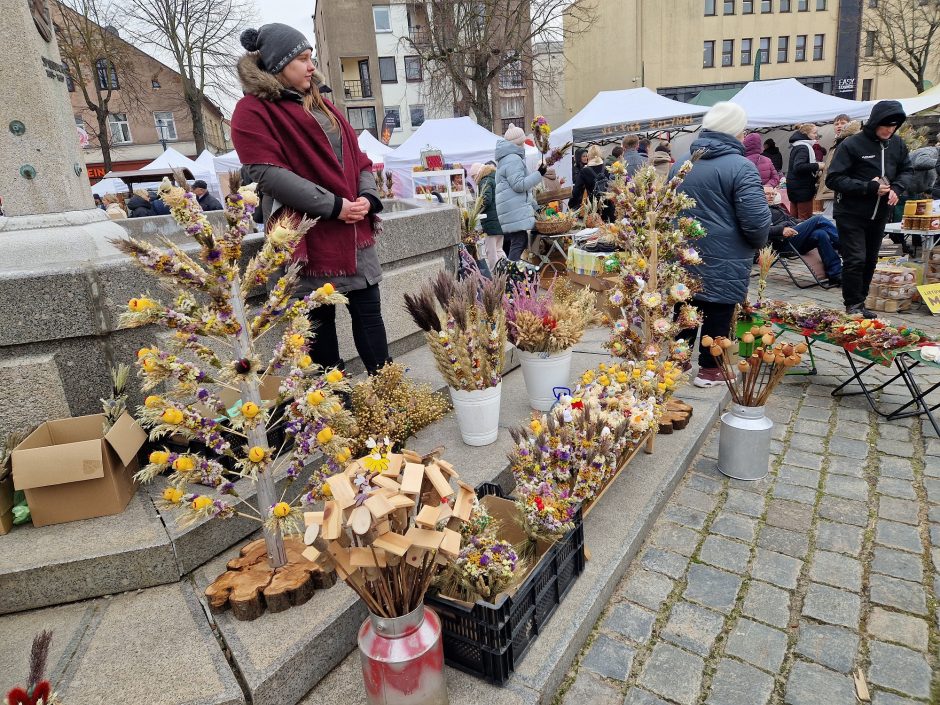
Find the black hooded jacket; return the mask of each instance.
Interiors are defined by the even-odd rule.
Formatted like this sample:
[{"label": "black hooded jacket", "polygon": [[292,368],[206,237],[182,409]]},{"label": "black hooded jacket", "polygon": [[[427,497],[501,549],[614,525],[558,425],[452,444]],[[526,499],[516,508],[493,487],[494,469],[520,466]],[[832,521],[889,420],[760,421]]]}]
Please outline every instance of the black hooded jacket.
[{"label": "black hooded jacket", "polygon": [[811,141],[803,132],[796,130],[789,139],[790,149],[786,186],[789,200],[794,203],[799,203],[813,200],[817,189],[817,184],[816,180],[821,166],[816,160],[812,148],[807,148]]},{"label": "black hooded jacket", "polygon": [[880,140],[876,134],[877,127],[890,119],[898,120],[898,127],[907,118],[899,102],[890,100],[877,103],[862,131],[846,139],[838,148],[827,173],[826,185],[835,192],[834,217],[852,217],[873,220],[885,220],[889,212],[887,196],[878,197],[879,178],[883,177],[899,197],[905,193],[913,173],[907,147],[902,139],[896,133],[887,140]]},{"label": "black hooded jacket", "polygon": [[156,214],[151,203],[140,196],[134,195],[125,203],[129,212],[129,217],[133,218],[154,216]]}]

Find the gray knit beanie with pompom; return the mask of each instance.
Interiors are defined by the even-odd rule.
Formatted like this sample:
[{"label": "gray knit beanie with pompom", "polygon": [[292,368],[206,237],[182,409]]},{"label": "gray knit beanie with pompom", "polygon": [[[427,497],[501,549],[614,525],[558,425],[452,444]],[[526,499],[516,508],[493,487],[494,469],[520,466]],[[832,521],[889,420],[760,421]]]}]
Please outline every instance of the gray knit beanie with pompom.
[{"label": "gray knit beanie with pompom", "polygon": [[287,64],[304,51],[313,47],[303,33],[288,25],[280,23],[271,23],[262,26],[258,29],[247,29],[240,35],[240,42],[248,52],[259,52],[261,65],[264,70],[272,74],[278,74]]}]

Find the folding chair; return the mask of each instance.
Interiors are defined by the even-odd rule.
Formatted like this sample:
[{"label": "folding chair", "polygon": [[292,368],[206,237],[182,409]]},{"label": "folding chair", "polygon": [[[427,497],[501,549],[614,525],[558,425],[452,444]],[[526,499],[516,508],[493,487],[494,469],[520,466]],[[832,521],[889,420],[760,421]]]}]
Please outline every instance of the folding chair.
[{"label": "folding chair", "polygon": [[[818,286],[827,290],[834,287],[826,278],[819,278],[813,269],[806,260],[805,256],[800,254],[794,245],[787,238],[781,243],[783,250],[778,250],[775,246],[776,257],[772,267],[780,263],[795,286],[800,289],[806,289]],[[796,274],[791,267],[795,264],[795,260],[799,260],[805,267],[813,281],[797,278]]]}]

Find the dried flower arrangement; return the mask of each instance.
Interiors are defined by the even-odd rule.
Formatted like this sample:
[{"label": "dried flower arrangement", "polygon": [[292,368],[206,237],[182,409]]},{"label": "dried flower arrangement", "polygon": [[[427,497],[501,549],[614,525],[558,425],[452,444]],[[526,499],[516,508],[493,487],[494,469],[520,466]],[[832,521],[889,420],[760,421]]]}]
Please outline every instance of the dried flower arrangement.
[{"label": "dried flower arrangement", "polygon": [[594,323],[597,317],[594,294],[590,289],[582,288],[571,295],[561,298],[555,296],[554,283],[547,289],[541,289],[538,280],[523,280],[513,284],[504,304],[510,342],[522,351],[555,353],[568,349],[580,341],[586,328]]},{"label": "dried flower arrangement", "polygon": [[483,209],[483,196],[479,196],[468,206],[461,207],[461,239],[464,244],[468,246],[476,246],[477,242],[481,237],[481,232],[479,229],[479,217]]},{"label": "dried flower arrangement", "polygon": [[4,700],[4,705],[59,705],[61,701],[53,690],[50,681],[45,678],[45,672],[53,634],[50,630],[44,630],[34,637],[31,647],[29,663],[29,672],[26,688],[14,687],[7,694]]},{"label": "dried flower arrangement", "polygon": [[440,372],[451,389],[468,391],[487,389],[500,384],[507,331],[505,312],[502,305],[503,293],[506,287],[506,277],[485,278],[472,262],[468,274],[463,280],[458,280],[453,274],[443,271],[416,294],[406,294],[404,298],[407,311],[418,326],[423,330]]},{"label": "dried flower arrangement", "polygon": [[[159,190],[174,217],[201,246],[198,261],[167,240],[165,249],[131,238],[113,241],[116,246],[158,277],[161,286],[177,295],[172,305],[147,296],[132,299],[121,319],[124,326],[161,325],[175,331],[170,351],[151,346],[138,351],[137,364],[144,392],[165,384],[165,393],[148,395],[137,416],[154,441],[170,434],[201,442],[213,453],[154,451],[137,477],[146,482],[165,472],[172,472],[163,495],[164,506],[187,510],[186,520],[238,515],[258,521],[262,527],[270,570],[281,569],[288,561],[284,537],[301,529],[301,505],[316,498],[321,478],[340,469],[350,458],[352,415],[342,407],[337,393],[350,389],[340,370],[321,371],[307,354],[312,336],[308,315],[315,307],[345,302],[329,283],[300,300],[290,298],[298,279],[297,267],[288,267],[253,318],[248,315],[246,297],[250,289],[265,284],[287,261],[312,222],[303,218],[298,224],[285,217],[272,225],[259,252],[241,269],[242,239],[253,229],[252,214],[259,200],[251,187],[240,188],[233,177],[232,192],[225,198],[227,229],[216,235],[192,192],[165,179]],[[307,488],[291,499],[275,490],[275,475],[284,473],[289,482],[298,477],[309,459],[319,450],[327,463]],[[263,364],[257,352],[258,341],[269,334],[278,336],[272,359]],[[247,479],[258,489],[256,502],[241,498],[233,480]],[[262,399],[260,384],[275,375],[281,379],[275,399]],[[202,482],[216,487],[216,496],[189,491],[189,483]],[[239,394],[240,402],[230,409],[219,397],[221,389]],[[271,447],[268,433],[280,429],[285,433],[280,447]],[[231,460],[229,471],[217,457]]]},{"label": "dried flower arrangement", "polygon": [[432,391],[429,385],[419,385],[407,378],[405,367],[396,363],[388,363],[375,374],[353,386],[351,397],[352,412],[356,422],[357,433],[353,439],[353,454],[365,453],[369,437],[389,437],[393,449],[401,449],[414,434],[445,416],[451,408],[447,396]]},{"label": "dried flower arrangement", "polygon": [[130,372],[130,366],[120,362],[117,366],[111,368],[111,376],[112,384],[111,395],[106,399],[101,399],[103,413],[105,417],[103,424],[103,432],[106,434],[121,415],[127,410],[127,384]]},{"label": "dried flower arrangement", "polygon": [[674,339],[679,330],[699,326],[701,314],[689,303],[700,284],[687,270],[685,265],[700,264],[701,258],[689,241],[704,235],[701,224],[689,217],[680,217],[680,213],[694,205],[694,201],[678,189],[693,164],[687,161],[665,185],[658,181],[653,166],[642,167],[630,180],[615,179],[610,188],[618,219],[623,222],[617,235],[619,255],[615,255],[621,281],[609,294],[610,303],[621,310],[623,316],[613,324],[613,335],[607,346],[618,357],[635,360],[656,360],[664,358],[684,363],[692,353],[686,341]]},{"label": "dried flower arrangement", "polygon": [[550,167],[559,162],[573,145],[573,141],[567,141],[561,145],[550,150],[543,160],[546,167]]},{"label": "dried flower arrangement", "polygon": [[334,570],[360,596],[373,614],[385,617],[399,617],[410,613],[422,603],[426,590],[441,568],[457,560],[461,552],[461,527],[470,517],[475,495],[473,489],[460,481],[452,465],[441,459],[424,459],[407,451],[402,454],[391,453],[390,444],[373,442],[372,454],[348,464],[346,470],[326,479],[329,497],[323,511],[305,512],[304,557],[328,570]]},{"label": "dried flower arrangement", "polygon": [[[736,366],[732,367],[729,350],[735,345],[732,340],[722,337],[703,336],[702,345],[710,349],[710,353],[716,360],[734,402],[742,406],[755,407],[764,406],[772,392],[782,380],[788,369],[800,364],[802,354],[808,350],[808,346],[802,342],[795,345],[777,342],[773,333],[767,332],[761,337],[761,346],[756,348],[752,355],[739,361]],[[737,372],[742,373],[739,379]]]},{"label": "dried flower arrangement", "polygon": [[758,306],[763,300],[769,272],[777,257],[771,245],[767,245],[758,252],[757,260],[758,266],[758,281],[757,294]]},{"label": "dried flower arrangement", "polygon": [[550,150],[549,139],[551,132],[551,128],[546,118],[542,115],[538,115],[532,120],[531,127],[533,140],[538,151],[544,156]]}]

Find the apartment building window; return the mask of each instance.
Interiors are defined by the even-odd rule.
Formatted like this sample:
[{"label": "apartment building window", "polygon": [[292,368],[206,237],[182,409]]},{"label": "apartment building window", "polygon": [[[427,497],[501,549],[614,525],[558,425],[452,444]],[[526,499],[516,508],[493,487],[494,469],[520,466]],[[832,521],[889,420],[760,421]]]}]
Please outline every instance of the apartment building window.
[{"label": "apartment building window", "polygon": [[809,0],[798,0],[798,6],[797,8],[799,12],[807,12],[809,9]]},{"label": "apartment building window", "polygon": [[704,42],[703,55],[703,68],[710,68],[714,67],[715,51],[715,42],[711,40]]},{"label": "apartment building window", "polygon": [[422,125],[425,120],[425,107],[422,105],[410,105],[410,118],[412,127],[416,128]]},{"label": "apartment building window", "polygon": [[825,11],[827,8],[827,0],[816,0],[816,10],[819,11]]},{"label": "apartment building window", "polygon": [[724,0],[723,5],[723,15],[731,15],[735,14],[735,0]]},{"label": "apartment building window", "polygon": [[742,0],[742,14],[754,14],[754,0]]},{"label": "apartment building window", "polygon": [[722,66],[724,67],[733,66],[734,39],[725,39],[722,43]]},{"label": "apartment building window", "polygon": [[716,0],[705,0],[704,7],[704,16],[716,16]]},{"label": "apartment building window", "polygon": [[119,90],[119,83],[118,78],[114,64],[106,59],[103,58],[96,61],[96,77],[97,85],[100,90]]},{"label": "apartment building window", "polygon": [[773,13],[772,0],[761,0],[761,14]]},{"label": "apartment building window", "polygon": [[375,137],[376,133],[376,115],[374,107],[364,107],[360,108],[347,108],[347,116],[350,123],[353,128],[358,131],[365,129],[369,130]]},{"label": "apartment building window", "polygon": [[813,59],[815,61],[823,60],[824,56],[824,46],[825,34],[814,34]]},{"label": "apartment building window", "polygon": [[779,5],[779,12],[783,13],[787,13],[791,12],[791,0],[780,0]]},{"label": "apartment building window", "polygon": [[865,57],[870,57],[874,56],[875,50],[875,42],[876,36],[874,31],[870,30],[866,32],[865,53]]},{"label": "apartment building window", "polygon": [[404,59],[405,77],[407,82],[421,82],[423,79],[423,69],[420,57],[418,56],[406,56]]},{"label": "apartment building window", "polygon": [[75,85],[69,67],[68,63],[63,61],[62,64],[63,72],[65,75],[65,80],[68,92],[75,92]]},{"label": "apartment building window", "polygon": [[390,8],[386,6],[376,6],[372,7],[375,30],[378,33],[391,33],[391,27]]},{"label": "apartment building window", "polygon": [[510,123],[520,126],[524,126],[525,120],[525,102],[523,96],[508,96],[500,99],[500,105],[503,131],[507,130]]},{"label": "apartment building window", "polygon": [[[393,129],[401,129],[401,125],[400,108],[385,108],[385,120],[391,117],[393,121]],[[383,119],[383,126],[385,124]]]},{"label": "apartment building window", "polygon": [[381,83],[397,83],[397,70],[395,57],[378,57]]},{"label": "apartment building window", "polygon": [[777,63],[784,63],[788,62],[789,52],[789,36],[778,36],[778,42]]},{"label": "apartment building window", "polygon": [[752,64],[752,38],[746,38],[741,40],[741,50],[740,65],[744,66]]},{"label": "apartment building window", "polygon": [[759,51],[761,64],[766,64],[770,63],[770,49],[771,37],[760,37],[760,46]]},{"label": "apartment building window", "polygon": [[127,117],[125,113],[113,113],[108,115],[108,123],[112,144],[127,144],[132,142],[132,138]]},{"label": "apartment building window", "polygon": [[862,83],[861,100],[866,101],[871,100],[872,89],[873,79],[863,79]]},{"label": "apartment building window", "polygon": [[158,111],[153,113],[155,125],[159,137],[168,141],[173,141],[178,139],[173,112],[169,111]]},{"label": "apartment building window", "polygon": [[801,62],[806,60],[806,49],[807,35],[799,35],[796,37],[795,48],[795,55],[794,60],[797,62]]},{"label": "apartment building window", "polygon": [[506,66],[500,71],[499,78],[499,88],[505,90],[519,90],[524,88],[524,79],[522,65],[521,61],[517,60]]}]

